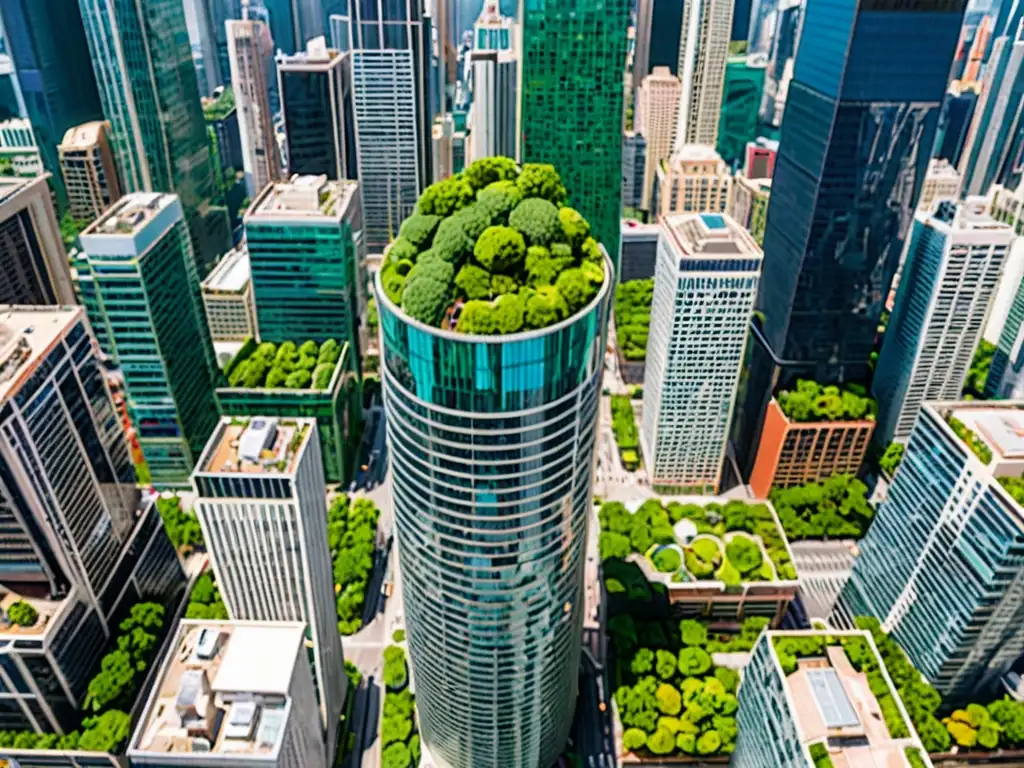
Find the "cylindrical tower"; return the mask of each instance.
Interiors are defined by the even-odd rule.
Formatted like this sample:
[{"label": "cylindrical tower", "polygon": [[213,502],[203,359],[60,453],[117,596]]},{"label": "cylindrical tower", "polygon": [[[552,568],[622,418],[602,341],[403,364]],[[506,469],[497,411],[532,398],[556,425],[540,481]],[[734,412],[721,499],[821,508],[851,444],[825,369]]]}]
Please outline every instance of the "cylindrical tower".
[{"label": "cylindrical tower", "polygon": [[[606,324],[612,284],[611,264],[601,248],[603,279],[585,305],[555,324],[504,335],[480,335],[418,321],[386,295],[387,274],[376,277],[383,355],[382,374],[407,631],[422,737],[436,763],[447,768],[550,768],[566,743],[575,705],[584,603],[583,579]],[[455,304],[462,313],[470,311],[469,302]]]}]

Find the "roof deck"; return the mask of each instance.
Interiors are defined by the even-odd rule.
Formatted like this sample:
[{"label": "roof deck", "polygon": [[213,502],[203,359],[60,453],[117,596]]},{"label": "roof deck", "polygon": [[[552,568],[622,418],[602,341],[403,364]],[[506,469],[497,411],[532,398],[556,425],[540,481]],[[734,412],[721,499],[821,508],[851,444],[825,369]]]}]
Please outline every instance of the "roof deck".
[{"label": "roof deck", "polygon": [[129,753],[189,754],[197,753],[270,758],[276,755],[280,748],[291,709],[290,684],[304,636],[304,626],[300,623],[218,622],[183,620],[150,699],[142,721],[131,742]]},{"label": "roof deck", "polygon": [[203,290],[208,293],[227,293],[234,294],[241,293],[250,282],[251,272],[249,257],[247,247],[243,244],[226,253],[211,273],[202,283]]},{"label": "roof deck", "polygon": [[314,420],[304,419],[283,419],[272,417],[254,417],[250,419],[228,418],[223,419],[207,446],[199,471],[214,474],[292,474],[296,470],[299,457],[311,433],[310,425]]},{"label": "roof deck", "polygon": [[160,213],[176,203],[178,199],[176,195],[161,193],[133,193],[125,196],[111,207],[108,211],[84,231],[82,235],[116,235],[133,236],[138,234],[157,218]]},{"label": "roof deck", "polygon": [[83,310],[78,307],[64,307],[5,306],[0,311],[0,403],[19,389],[37,367],[39,363],[74,323],[83,317]]},{"label": "roof deck", "polygon": [[[761,259],[763,253],[750,233],[728,215],[712,213],[685,213],[666,216],[662,222],[662,230],[680,257],[680,269],[684,268],[684,260],[694,260],[707,261],[709,257],[716,259]],[[751,265],[755,271],[759,268],[759,263]]]},{"label": "roof deck", "polygon": [[343,180],[330,182],[326,175],[293,175],[290,180],[269,185],[254,202],[246,216],[246,221],[265,219],[300,221],[304,219],[318,219],[327,218],[340,221],[349,207],[358,187],[358,182]]},{"label": "roof deck", "polygon": [[[45,635],[53,620],[58,616],[68,599],[58,601],[26,596],[0,587],[0,639],[7,640],[22,637],[36,637]],[[22,626],[11,621],[10,612],[11,607],[19,603],[26,604],[34,610],[36,615],[34,622],[27,626]]]}]

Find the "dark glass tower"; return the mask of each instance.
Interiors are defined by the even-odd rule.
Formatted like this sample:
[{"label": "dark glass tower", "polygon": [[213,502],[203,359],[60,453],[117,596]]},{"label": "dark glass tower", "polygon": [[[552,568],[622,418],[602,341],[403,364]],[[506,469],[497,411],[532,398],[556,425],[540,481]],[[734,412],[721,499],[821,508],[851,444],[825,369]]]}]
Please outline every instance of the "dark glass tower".
[{"label": "dark glass tower", "polygon": [[758,310],[763,313],[743,412],[737,416],[737,447],[741,453],[753,446],[772,386],[799,375],[825,382],[865,380],[877,325],[922,186],[963,16],[964,0],[925,0],[910,4],[893,0],[818,0],[808,4],[794,75],[788,95],[764,241],[765,256]]}]

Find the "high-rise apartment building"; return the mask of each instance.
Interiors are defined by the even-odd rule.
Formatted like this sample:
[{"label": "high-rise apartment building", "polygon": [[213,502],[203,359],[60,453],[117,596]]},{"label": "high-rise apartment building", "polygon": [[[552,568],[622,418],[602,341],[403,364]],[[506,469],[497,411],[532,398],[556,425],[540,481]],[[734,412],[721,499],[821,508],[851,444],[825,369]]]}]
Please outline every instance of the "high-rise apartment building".
[{"label": "high-rise apartment building", "polygon": [[58,147],[61,169],[71,214],[76,219],[88,221],[94,220],[122,196],[116,168],[109,140],[109,124],[103,121],[95,121],[70,128]]},{"label": "high-rise apartment building", "polygon": [[358,183],[349,181],[329,181],[326,176],[293,176],[291,181],[272,184],[255,200],[245,218],[245,225],[256,309],[259,338],[264,341],[313,340],[319,343],[331,338],[356,344],[362,219]]},{"label": "high-rise apartment building", "polygon": [[33,178],[42,174],[46,171],[37,139],[30,120],[22,118],[11,118],[0,122],[0,173],[5,176],[13,176],[23,178]]},{"label": "high-rise apartment building", "polygon": [[927,214],[931,213],[935,204],[941,200],[954,201],[959,200],[960,176],[955,167],[945,160],[933,157],[929,162],[916,211]]},{"label": "high-rise apartment building", "polygon": [[[1012,190],[996,184],[991,190],[989,212],[994,219],[1011,227],[1017,237],[1005,262],[996,295],[991,308],[984,332],[985,341],[999,346],[1004,329],[1008,323],[1011,327],[1008,340],[1011,344],[1024,317],[1024,303],[1015,304],[1024,276],[1024,236],[1024,204],[1024,184]],[[991,364],[997,369],[996,375],[988,379],[992,386],[998,386],[998,378],[1002,375],[1001,366],[1006,364],[1009,348],[997,349]]]},{"label": "high-rise apartment building", "polygon": [[474,26],[472,48],[469,54],[470,65],[472,69],[472,87],[473,99],[470,111],[470,158],[475,159],[494,156],[518,157],[519,145],[519,90],[517,77],[519,64],[519,30],[514,18],[501,16],[498,0],[488,0]]},{"label": "high-rise apartment building", "polygon": [[[788,387],[797,375],[823,383],[866,381],[877,327],[915,210],[927,168],[950,65],[963,15],[963,3],[907,10],[890,4],[858,6],[851,0],[838,6],[808,3],[795,75],[789,90],[784,126],[773,180],[764,241],[765,258],[758,307],[764,313],[756,331],[745,405],[739,409],[734,436],[741,470],[746,477],[774,383]],[[912,40],[916,54],[907,55]]]},{"label": "high-rise apartment building", "polygon": [[338,16],[349,36],[348,50],[352,52],[353,97],[357,143],[358,177],[360,181],[365,221],[365,241],[369,253],[381,253],[397,234],[399,225],[411,213],[420,192],[432,179],[430,146],[432,114],[428,107],[427,73],[430,65],[431,45],[429,24],[422,16],[422,5],[414,0],[370,0],[349,5],[350,13]]},{"label": "high-rise apartment building", "polygon": [[279,622],[300,621],[308,625],[321,728],[326,735],[327,754],[334,755],[339,717],[343,710],[347,685],[341,641],[338,632],[331,555],[328,546],[324,475],[315,419],[239,418],[225,417],[215,430],[191,480],[198,496],[194,507],[201,524],[218,586],[230,617],[235,620]]},{"label": "high-rise apartment building", "polygon": [[678,74],[683,85],[675,137],[676,150],[688,144],[702,144],[714,147],[717,143],[724,80],[732,29],[733,4],[732,0],[705,0],[685,4],[679,52]]},{"label": "high-rise apartment building", "polygon": [[64,246],[51,199],[48,181],[49,173],[31,180],[0,178],[0,304],[28,304],[32,305],[75,304],[74,295]]},{"label": "high-rise apartment building", "polygon": [[173,194],[137,193],[126,195],[80,236],[84,257],[78,280],[94,298],[87,305],[91,325],[96,329],[104,352],[122,368],[128,411],[153,480],[159,484],[185,484],[218,418],[213,386],[217,368],[201,302],[199,283],[181,203]]},{"label": "high-rise apartment building", "polygon": [[750,53],[765,53],[768,57],[760,116],[763,125],[774,130],[774,138],[778,138],[778,131],[781,126],[800,42],[806,13],[806,0],[765,0],[775,6],[765,29],[767,46],[755,46],[753,35],[755,19],[752,15]]},{"label": "high-rise apartment building", "polygon": [[976,107],[979,101],[978,84],[966,87],[954,82],[947,93],[943,113],[943,118],[940,124],[940,135],[937,139],[934,155],[947,161],[959,168]]},{"label": "high-rise apartment building", "polygon": [[227,46],[232,85],[235,95],[244,171],[248,196],[253,200],[267,185],[281,178],[281,159],[276,142],[269,92],[268,69],[274,54],[274,41],[270,38],[269,27],[260,20],[231,20],[226,23]]},{"label": "high-rise apartment building", "polygon": [[644,401],[641,445],[652,486],[716,494],[720,485],[728,435],[759,279],[762,253],[748,232],[733,220],[719,214],[682,214],[665,216],[661,221],[644,384]]},{"label": "high-rise apartment building", "polygon": [[[62,733],[77,727],[89,680],[127,608],[143,599],[161,602],[169,612],[177,608],[186,583],[183,569],[152,502],[140,499],[124,434],[80,307],[4,307],[0,312],[0,516],[4,533],[0,540],[3,571],[0,599],[5,615],[0,624],[0,667],[19,681],[4,688],[4,729]],[[18,601],[27,602],[38,614],[29,626],[15,626],[7,612]]]},{"label": "high-rise apartment building", "polygon": [[1012,229],[988,216],[985,199],[971,198],[959,206],[951,201],[939,202],[932,213],[917,213],[896,299],[877,364],[871,390],[879,405],[876,439],[884,446],[894,439],[904,442],[909,436],[923,402],[959,399],[984,327],[1014,235]]},{"label": "high-rise apartment building", "polygon": [[757,139],[759,131],[759,112],[763,91],[767,61],[764,56],[743,55],[729,57],[726,64],[722,103],[716,148],[728,165],[732,166],[743,161],[747,144]]},{"label": "high-rise apartment building", "polygon": [[306,50],[290,56],[278,55],[277,70],[282,107],[286,124],[286,142],[289,172],[293,174],[325,175],[332,180],[354,178],[356,164],[350,74],[350,54],[327,48],[324,38],[317,38],[308,42]]},{"label": "high-rise apartment building", "polygon": [[759,246],[763,244],[768,208],[771,192],[771,177],[750,179],[738,170],[732,182],[727,210],[730,217],[749,231]]},{"label": "high-rise apartment building", "polygon": [[622,202],[625,219],[637,214],[626,209],[638,209],[642,201],[646,161],[647,143],[643,134],[628,129],[623,135],[622,172]]},{"label": "high-rise apartment building", "polygon": [[198,621],[180,622],[126,752],[133,766],[223,768],[247,763],[274,768],[324,768],[328,766],[317,722],[319,716],[315,686],[309,667],[303,622]]},{"label": "high-rise apartment building", "polygon": [[668,159],[672,151],[682,87],[681,81],[666,67],[656,67],[651,73],[642,79],[637,96],[636,119],[637,130],[643,136],[646,143],[646,152],[643,175],[643,193],[638,207],[646,211],[650,210],[652,196],[657,178],[657,170],[663,161]]},{"label": "high-rise apartment building", "polygon": [[548,163],[563,167],[562,179],[567,189],[569,201],[590,221],[595,236],[608,250],[614,264],[618,264],[621,217],[621,161],[624,108],[623,72],[625,67],[630,3],[626,0],[611,0],[599,5],[587,0],[567,0],[557,3],[526,3],[520,21],[523,26],[521,157],[524,162]]},{"label": "high-rise apartment building", "polygon": [[79,0],[103,111],[111,130],[110,136],[123,192],[173,193],[179,197],[193,241],[194,256],[203,272],[230,246],[230,229],[226,210],[219,205],[219,175],[213,165],[187,33],[182,0],[139,0],[133,3],[113,3],[106,0]]},{"label": "high-rise apartment building", "polygon": [[655,210],[660,217],[674,213],[725,213],[732,184],[732,176],[727,166],[712,146],[696,145],[687,145],[672,153],[667,161],[663,160],[657,170]]},{"label": "high-rise apartment building", "polygon": [[202,282],[202,297],[212,342],[243,342],[247,339],[258,337],[248,248],[243,244],[225,254],[211,274]]},{"label": "high-rise apartment building", "polygon": [[668,67],[673,75],[678,75],[679,44],[683,26],[683,0],[639,0],[637,7],[637,15],[633,62],[633,90],[639,89],[642,79],[657,67]]},{"label": "high-rise apartment building", "polygon": [[1020,597],[1024,581],[1024,510],[1001,481],[1019,477],[1024,414],[1021,403],[926,403],[919,413],[895,478],[866,537],[840,601],[847,615],[873,615],[909,655],[911,663],[952,703],[995,689],[999,677],[1024,651],[1024,602]]}]

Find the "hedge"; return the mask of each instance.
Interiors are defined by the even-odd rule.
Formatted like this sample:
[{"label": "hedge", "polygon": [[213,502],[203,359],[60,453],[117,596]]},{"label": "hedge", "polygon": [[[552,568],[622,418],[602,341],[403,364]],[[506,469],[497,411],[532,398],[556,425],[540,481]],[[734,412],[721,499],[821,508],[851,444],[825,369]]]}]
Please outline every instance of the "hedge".
[{"label": "hedge", "polygon": [[376,540],[376,529],[380,511],[369,499],[360,498],[352,502],[346,494],[340,494],[334,498],[328,511],[328,544],[332,554],[339,633],[347,636],[355,633],[362,627],[366,592],[373,566],[373,558]]}]

